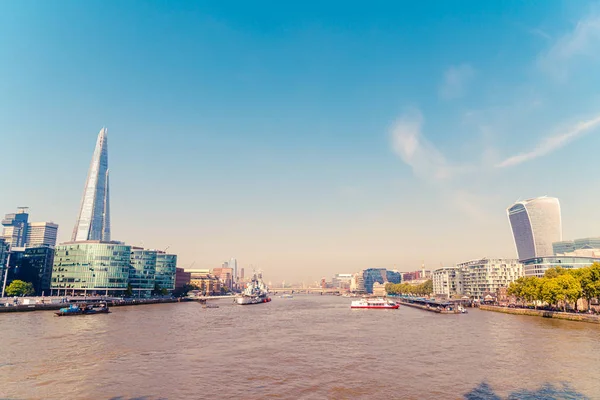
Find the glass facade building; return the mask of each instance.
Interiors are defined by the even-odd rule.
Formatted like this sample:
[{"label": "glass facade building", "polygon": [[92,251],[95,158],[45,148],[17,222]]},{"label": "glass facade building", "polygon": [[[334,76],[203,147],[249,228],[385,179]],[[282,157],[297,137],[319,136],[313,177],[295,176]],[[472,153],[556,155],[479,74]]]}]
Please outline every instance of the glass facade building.
[{"label": "glass facade building", "polygon": [[600,258],[594,257],[563,256],[550,256],[548,257],[539,257],[523,260],[522,260],[525,276],[532,276],[543,277],[546,271],[550,268],[557,267],[561,267],[569,269],[586,267],[591,265],[595,262],[600,262]]},{"label": "glass facade building", "polygon": [[155,282],[161,289],[166,289],[170,291],[175,290],[175,281],[177,262],[177,256],[173,254],[167,254],[163,252],[157,251],[156,261]]},{"label": "glass facade building", "polygon": [[132,247],[131,250],[131,260],[129,274],[129,284],[132,286],[133,296],[138,297],[149,297],[154,289],[155,281],[156,266],[157,252],[153,250],[146,250],[142,248]]},{"label": "glass facade building", "polygon": [[588,238],[584,238],[578,239],[571,241],[562,241],[553,243],[553,247],[554,255],[562,254],[582,249],[600,249],[600,237],[592,237]]},{"label": "glass facade building", "polygon": [[54,248],[47,246],[38,246],[40,247],[13,248],[11,252],[10,265],[9,273],[7,279],[7,285],[16,279],[32,283],[36,295],[49,295],[54,255]]},{"label": "glass facade building", "polygon": [[99,133],[86,181],[78,218],[73,231],[72,242],[93,240],[110,241],[110,218],[109,195],[109,175],[108,162],[107,131],[104,127]]},{"label": "glass facade building", "polygon": [[388,282],[392,283],[397,284],[401,283],[402,279],[402,275],[400,272],[396,271],[386,270],[386,277]]},{"label": "glass facade building", "polygon": [[56,294],[64,293],[68,294],[96,292],[100,294],[111,295],[122,295],[127,288],[131,259],[131,246],[116,242],[87,241],[83,242],[70,242],[56,246],[51,283],[51,290]]},{"label": "glass facade building", "polygon": [[507,209],[508,216],[514,239],[519,260],[529,259],[534,257],[547,256],[554,254],[552,244],[556,242],[562,241],[562,227],[560,207],[558,199],[550,197],[540,197],[515,203],[514,205]]},{"label": "glass facade building", "polygon": [[364,282],[364,289],[366,293],[373,293],[373,285],[375,282],[383,284],[387,281],[387,270],[384,268],[370,268],[364,270],[363,274]]},{"label": "glass facade building", "polygon": [[28,220],[29,216],[27,207],[20,207],[17,213],[6,214],[2,221],[3,229],[3,239],[12,247],[25,247],[27,236]]}]

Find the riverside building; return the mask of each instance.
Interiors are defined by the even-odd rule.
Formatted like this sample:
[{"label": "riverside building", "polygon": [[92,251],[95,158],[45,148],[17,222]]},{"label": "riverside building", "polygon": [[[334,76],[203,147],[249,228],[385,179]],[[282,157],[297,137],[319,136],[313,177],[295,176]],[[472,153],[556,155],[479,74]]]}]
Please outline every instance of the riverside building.
[{"label": "riverside building", "polygon": [[443,267],[434,271],[432,275],[433,290],[435,295],[447,298],[452,298],[453,296],[462,295],[464,292],[462,274],[460,268],[456,266],[449,267]]},{"label": "riverside building", "polygon": [[585,238],[567,241],[562,241],[553,243],[553,254],[556,255],[571,252],[582,249],[600,249],[600,237],[591,237],[589,238]]},{"label": "riverside building", "polygon": [[120,242],[92,241],[79,241],[77,242],[69,242],[61,244],[56,247],[51,282],[51,290],[54,294],[61,295],[90,294],[95,293],[105,295],[122,295],[126,291],[129,280],[129,275],[131,260],[131,247]]},{"label": "riverside building", "polygon": [[569,269],[573,269],[591,266],[595,262],[600,262],[600,249],[597,248],[593,249],[581,248],[570,252],[560,253],[553,256],[532,258],[522,261],[524,266],[524,272],[525,276],[532,276],[543,277],[545,273],[549,268],[558,267]]},{"label": "riverside building", "polygon": [[155,283],[160,289],[164,289],[171,291],[175,289],[175,279],[177,264],[177,255],[173,254],[168,254],[163,251],[157,251],[156,262],[155,279]]},{"label": "riverside building", "polygon": [[538,257],[554,255],[552,245],[553,243],[562,241],[562,227],[559,199],[545,196],[518,202],[507,209],[507,212],[519,260],[523,260]]},{"label": "riverside building", "polygon": [[134,297],[150,297],[155,287],[155,281],[157,254],[156,250],[149,250],[138,247],[131,247],[131,251],[129,275],[129,282]]},{"label": "riverside building", "polygon": [[483,259],[472,260],[462,263],[456,265],[460,272],[463,288],[463,294],[475,298],[483,298],[486,293],[496,293],[497,289],[502,287],[506,287],[520,277],[523,276],[523,265],[517,259],[493,259],[481,258]]}]

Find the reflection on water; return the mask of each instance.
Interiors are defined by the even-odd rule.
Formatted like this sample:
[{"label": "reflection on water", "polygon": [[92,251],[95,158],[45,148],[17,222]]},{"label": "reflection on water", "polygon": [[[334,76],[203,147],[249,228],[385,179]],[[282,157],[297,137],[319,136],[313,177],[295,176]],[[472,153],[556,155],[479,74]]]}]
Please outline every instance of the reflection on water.
[{"label": "reflection on water", "polygon": [[510,315],[474,310],[465,315],[440,315],[404,307],[397,310],[349,310],[349,299],[329,296],[296,296],[292,299],[275,298],[271,303],[244,307],[231,304],[230,300],[221,300],[217,309],[204,308],[195,303],[157,305],[115,308],[112,314],[63,318],[45,312],[0,314],[0,398],[38,399],[69,398],[139,399],[228,398],[260,399],[265,397],[318,399],[391,398],[418,399],[519,399],[548,398],[573,399],[598,398],[600,388],[596,375],[600,365],[600,325]]},{"label": "reflection on water", "polygon": [[[570,385],[564,383],[559,386],[555,386],[549,383],[546,383],[540,388],[536,390],[520,389],[508,395],[507,400],[538,400],[543,399],[566,400],[585,400],[589,398],[570,387]],[[503,398],[496,394],[487,382],[483,382],[463,397],[467,400],[503,400]]]}]

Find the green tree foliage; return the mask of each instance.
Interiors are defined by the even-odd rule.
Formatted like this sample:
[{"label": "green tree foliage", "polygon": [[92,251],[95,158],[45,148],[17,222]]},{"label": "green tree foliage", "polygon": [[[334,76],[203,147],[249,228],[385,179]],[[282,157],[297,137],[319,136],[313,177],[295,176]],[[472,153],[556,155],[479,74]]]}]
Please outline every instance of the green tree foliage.
[{"label": "green tree foliage", "polygon": [[433,292],[433,285],[432,280],[428,280],[418,285],[412,285],[406,282],[398,284],[388,283],[385,286],[386,292],[389,294],[416,295],[422,296],[429,295]]},{"label": "green tree foliage", "polygon": [[600,263],[596,262],[587,268],[578,269],[573,271],[578,279],[580,283],[582,290],[582,297],[587,300],[588,310],[590,309],[591,301],[592,298],[600,298]]},{"label": "green tree foliage", "polygon": [[130,297],[133,295],[132,285],[128,283],[127,288],[125,291],[125,296]]},{"label": "green tree foliage", "polygon": [[34,288],[32,283],[19,280],[15,280],[5,289],[5,294],[10,297],[11,296],[21,296],[25,295],[25,296],[34,294]]}]

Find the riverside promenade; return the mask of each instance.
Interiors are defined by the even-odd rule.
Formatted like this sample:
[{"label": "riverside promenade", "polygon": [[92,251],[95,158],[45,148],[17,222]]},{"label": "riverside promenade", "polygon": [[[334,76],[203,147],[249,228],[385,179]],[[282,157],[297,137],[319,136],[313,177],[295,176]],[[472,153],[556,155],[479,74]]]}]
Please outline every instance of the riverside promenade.
[{"label": "riverside promenade", "polygon": [[57,310],[64,307],[68,307],[69,304],[80,303],[96,303],[100,302],[105,303],[110,307],[147,305],[152,304],[172,303],[194,301],[186,298],[162,298],[140,299],[104,298],[96,297],[89,297],[85,298],[79,297],[47,297],[39,298],[17,298],[18,304],[13,304],[14,298],[6,298],[0,299],[0,313]]},{"label": "riverside promenade", "polygon": [[479,307],[481,310],[498,312],[510,314],[533,316],[546,318],[567,320],[574,321],[591,323],[600,324],[600,316],[596,315],[573,313],[553,311],[529,309],[515,308],[487,305],[482,305]]}]

